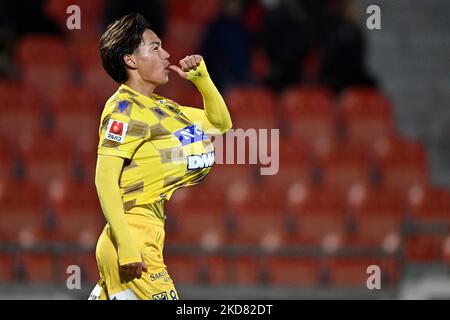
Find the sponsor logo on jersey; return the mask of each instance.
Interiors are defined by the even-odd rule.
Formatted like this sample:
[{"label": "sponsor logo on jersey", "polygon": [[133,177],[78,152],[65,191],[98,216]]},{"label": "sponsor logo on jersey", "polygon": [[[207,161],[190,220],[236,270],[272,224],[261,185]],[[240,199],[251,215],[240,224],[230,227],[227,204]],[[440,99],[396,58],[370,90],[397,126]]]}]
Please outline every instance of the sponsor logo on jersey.
[{"label": "sponsor logo on jersey", "polygon": [[121,143],[124,141],[126,133],[128,126],[128,124],[117,120],[110,119],[108,125],[105,136],[105,139]]},{"label": "sponsor logo on jersey", "polygon": [[152,299],[155,300],[168,300],[168,297],[166,292],[163,292],[159,293],[152,295]]},{"label": "sponsor logo on jersey", "polygon": [[199,141],[206,140],[208,139],[207,135],[197,126],[195,125],[191,125],[175,132],[174,134],[179,140],[183,146],[186,145]]},{"label": "sponsor logo on jersey", "polygon": [[208,153],[204,153],[200,155],[191,155],[187,157],[187,169],[191,170],[207,168],[212,166],[215,158],[214,151]]}]

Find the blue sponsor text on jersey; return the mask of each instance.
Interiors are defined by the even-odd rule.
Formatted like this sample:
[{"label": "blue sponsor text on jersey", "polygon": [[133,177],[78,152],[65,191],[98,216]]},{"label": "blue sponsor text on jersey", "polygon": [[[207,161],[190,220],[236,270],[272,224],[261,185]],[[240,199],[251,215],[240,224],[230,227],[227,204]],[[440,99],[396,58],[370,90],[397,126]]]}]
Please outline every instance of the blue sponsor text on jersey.
[{"label": "blue sponsor text on jersey", "polygon": [[179,140],[183,146],[186,145],[199,141],[206,140],[208,139],[207,135],[198,127],[195,125],[191,125],[175,132],[174,134]]}]

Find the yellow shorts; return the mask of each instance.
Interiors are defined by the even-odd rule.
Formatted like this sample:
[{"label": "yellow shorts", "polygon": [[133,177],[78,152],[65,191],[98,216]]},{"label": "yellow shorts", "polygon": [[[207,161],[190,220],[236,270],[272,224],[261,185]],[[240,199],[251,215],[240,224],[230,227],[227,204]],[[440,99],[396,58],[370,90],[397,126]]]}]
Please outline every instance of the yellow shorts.
[{"label": "yellow shorts", "polygon": [[141,278],[126,282],[119,277],[119,268],[117,251],[117,247],[112,236],[110,227],[106,225],[98,240],[96,250],[96,257],[101,279],[92,292],[89,298],[91,300],[134,300],[138,299],[163,300],[178,300],[178,295],[173,282],[167,271],[166,265],[163,260],[163,247],[165,235],[164,227],[155,223],[146,217],[136,215],[126,214],[126,218],[129,226],[130,232],[137,247],[143,255],[144,261],[148,268],[148,272],[143,272]]}]

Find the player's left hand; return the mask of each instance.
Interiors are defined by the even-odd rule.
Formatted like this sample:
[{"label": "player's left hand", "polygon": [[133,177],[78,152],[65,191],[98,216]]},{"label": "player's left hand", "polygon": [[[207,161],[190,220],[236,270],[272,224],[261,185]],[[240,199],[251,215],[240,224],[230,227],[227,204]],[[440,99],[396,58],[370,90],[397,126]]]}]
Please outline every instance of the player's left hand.
[{"label": "player's left hand", "polygon": [[207,75],[206,67],[204,63],[203,57],[199,55],[189,55],[179,61],[180,67],[175,65],[170,65],[169,68],[177,73],[181,77],[185,79],[192,80]]}]

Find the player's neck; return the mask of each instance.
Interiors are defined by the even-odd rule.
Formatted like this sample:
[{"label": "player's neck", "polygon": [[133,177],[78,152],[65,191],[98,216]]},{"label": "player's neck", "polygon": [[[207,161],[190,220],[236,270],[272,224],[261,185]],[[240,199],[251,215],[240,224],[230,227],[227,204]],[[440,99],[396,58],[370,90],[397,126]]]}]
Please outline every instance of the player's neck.
[{"label": "player's neck", "polygon": [[127,82],[123,83],[133,90],[148,97],[152,96],[156,87],[153,83],[145,82],[146,81],[141,81],[137,79],[133,79],[129,78]]}]

